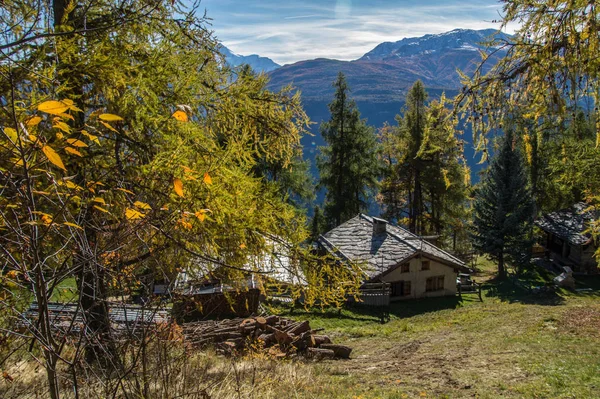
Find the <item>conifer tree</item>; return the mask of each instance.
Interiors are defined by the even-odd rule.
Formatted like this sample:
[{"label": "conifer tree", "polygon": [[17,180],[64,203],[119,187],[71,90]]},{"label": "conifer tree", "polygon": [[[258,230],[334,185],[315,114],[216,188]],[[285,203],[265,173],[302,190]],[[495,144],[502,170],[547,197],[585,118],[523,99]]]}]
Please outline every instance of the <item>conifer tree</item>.
[{"label": "conifer tree", "polygon": [[384,166],[382,188],[380,199],[384,211],[383,216],[388,219],[406,223],[410,230],[418,234],[433,233],[442,236],[446,233],[454,235],[463,227],[466,216],[466,209],[465,205],[469,183],[469,171],[464,161],[462,143],[449,116],[450,112],[446,107],[445,96],[426,105],[427,94],[422,83],[418,80],[410,90],[407,99],[407,107],[403,116],[397,116],[398,127],[385,126],[379,131],[383,145],[383,162]]},{"label": "conifer tree", "polygon": [[487,254],[498,263],[498,278],[502,279],[506,277],[506,261],[510,261],[518,267],[524,263],[531,243],[528,236],[533,217],[534,206],[522,157],[519,149],[513,147],[513,135],[510,130],[503,140],[501,146],[481,184],[475,191],[472,240],[475,248]]},{"label": "conifer tree", "polygon": [[321,147],[321,152],[317,160],[320,173],[319,187],[327,189],[324,214],[330,227],[339,225],[362,211],[366,210],[376,188],[379,173],[378,148],[376,137],[372,128],[368,126],[365,121],[360,119],[360,114],[355,102],[349,96],[350,89],[347,84],[344,74],[340,72],[337,79],[333,85],[336,90],[333,101],[329,105],[331,119],[321,125],[321,133],[328,146]]}]

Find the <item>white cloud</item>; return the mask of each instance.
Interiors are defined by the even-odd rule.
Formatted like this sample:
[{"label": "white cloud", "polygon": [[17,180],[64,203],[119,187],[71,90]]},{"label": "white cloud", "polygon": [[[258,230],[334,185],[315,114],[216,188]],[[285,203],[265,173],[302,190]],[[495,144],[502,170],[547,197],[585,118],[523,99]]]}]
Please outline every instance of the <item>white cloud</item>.
[{"label": "white cloud", "polygon": [[[430,33],[440,33],[458,28],[481,29],[499,27],[490,21],[498,18],[499,3],[494,0],[475,0],[459,2],[434,0],[416,2],[378,0],[367,6],[361,4],[356,0],[286,2],[273,0],[239,3],[237,7],[222,0],[214,0],[214,15],[211,15],[211,0],[206,0],[209,15],[213,18],[213,27],[218,38],[234,52],[242,54],[256,54],[269,57],[281,64],[323,57],[344,60],[357,59],[383,41],[398,41],[405,37],[421,36]],[[216,5],[226,4],[221,10]],[[235,14],[230,11],[236,9]]]}]

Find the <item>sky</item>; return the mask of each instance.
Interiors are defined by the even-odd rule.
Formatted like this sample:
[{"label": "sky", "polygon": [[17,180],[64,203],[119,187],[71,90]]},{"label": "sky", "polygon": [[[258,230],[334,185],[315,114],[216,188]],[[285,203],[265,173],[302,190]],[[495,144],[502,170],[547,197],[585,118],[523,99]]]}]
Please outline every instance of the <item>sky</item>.
[{"label": "sky", "polygon": [[[357,59],[380,43],[387,41],[397,41],[403,38],[446,32],[456,28],[478,29],[499,28],[491,21],[500,19],[502,7],[498,0],[394,0],[201,0],[201,8],[205,9],[218,39],[233,52],[244,55],[256,54],[270,58],[281,65],[314,58],[332,58],[342,60]],[[510,28],[506,33],[513,33]]]}]

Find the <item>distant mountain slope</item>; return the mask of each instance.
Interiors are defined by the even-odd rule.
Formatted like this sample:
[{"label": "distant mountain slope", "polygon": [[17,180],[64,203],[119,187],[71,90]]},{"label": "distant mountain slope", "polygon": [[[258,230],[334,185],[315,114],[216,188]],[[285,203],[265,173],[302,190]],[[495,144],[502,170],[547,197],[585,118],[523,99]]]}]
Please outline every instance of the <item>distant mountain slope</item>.
[{"label": "distant mountain slope", "polygon": [[263,72],[267,73],[280,68],[280,65],[276,63],[269,58],[257,55],[253,55],[245,56],[236,54],[223,45],[222,44],[220,49],[222,54],[226,57],[227,62],[232,66],[238,66],[244,64],[249,64],[255,72]]},{"label": "distant mountain slope", "polygon": [[[461,29],[457,29],[447,33],[404,39],[394,43],[382,43],[356,61],[343,61],[327,59],[316,59],[283,66],[269,73],[271,80],[269,86],[273,91],[290,84],[301,90],[304,108],[314,124],[311,129],[313,136],[306,136],[303,140],[305,158],[311,161],[313,175],[318,176],[315,159],[319,146],[324,145],[319,129],[320,123],[329,118],[327,104],[332,100],[334,92],[332,85],[339,71],[344,72],[352,91],[352,96],[357,102],[362,118],[366,118],[370,125],[380,127],[386,122],[395,126],[395,116],[401,112],[407,91],[417,79],[423,80],[431,100],[439,97],[443,91],[450,99],[459,92],[461,85],[456,69],[460,69],[468,74],[472,73],[481,60],[478,49],[483,49],[481,42],[497,32],[492,29],[478,31]],[[472,170],[473,182],[478,180],[477,173],[482,167],[472,145],[465,145],[465,155]],[[494,55],[488,64],[488,68],[504,54],[500,53]],[[467,142],[471,140],[469,127],[465,126],[466,133],[463,137]],[[501,37],[508,37],[500,33]]]},{"label": "distant mountain slope", "polygon": [[460,69],[468,74],[473,72],[481,59],[478,49],[483,48],[479,43],[496,32],[492,30],[477,31],[458,29],[447,33],[436,35],[427,35],[420,38],[404,39],[395,43],[383,43],[356,61],[342,61],[326,59],[317,59],[284,66],[270,73],[271,80],[270,87],[276,89],[291,84],[301,90],[304,100],[323,100],[331,98],[333,91],[331,85],[339,71],[344,72],[351,87],[355,100],[377,102],[403,101],[407,90],[417,79],[421,79],[428,89],[460,89],[460,80],[456,70]]},{"label": "distant mountain slope", "polygon": [[394,43],[390,42],[386,42],[382,43],[369,52],[364,55],[360,60],[379,61],[389,61],[394,58],[408,57],[412,56],[442,52],[448,50],[459,50],[474,51],[487,48],[483,43],[493,37],[498,38],[507,38],[510,36],[498,32],[494,29],[476,30],[460,29],[456,29],[449,32],[438,34],[429,34],[421,37],[407,38],[401,40]]}]

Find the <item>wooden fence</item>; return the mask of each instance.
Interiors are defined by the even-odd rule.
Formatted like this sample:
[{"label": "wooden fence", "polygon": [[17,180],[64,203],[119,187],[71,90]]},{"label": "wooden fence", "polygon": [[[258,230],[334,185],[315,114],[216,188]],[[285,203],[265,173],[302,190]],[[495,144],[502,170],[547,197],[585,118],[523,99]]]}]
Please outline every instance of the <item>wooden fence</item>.
[{"label": "wooden fence", "polygon": [[361,287],[360,291],[361,293],[360,297],[361,301],[357,304],[365,306],[384,307],[389,306],[390,302],[390,283],[366,283]]}]

